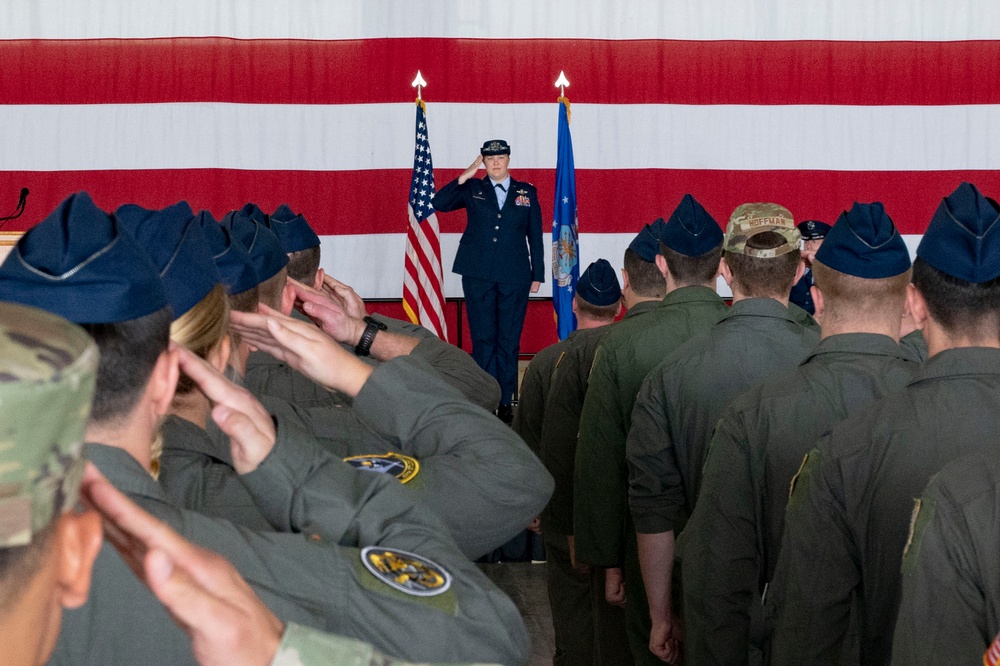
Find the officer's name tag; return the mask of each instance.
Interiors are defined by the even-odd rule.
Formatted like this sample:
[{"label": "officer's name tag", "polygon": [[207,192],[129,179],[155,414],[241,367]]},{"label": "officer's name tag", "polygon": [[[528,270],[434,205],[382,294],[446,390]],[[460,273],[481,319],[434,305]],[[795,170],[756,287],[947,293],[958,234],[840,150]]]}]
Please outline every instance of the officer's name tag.
[{"label": "officer's name tag", "polygon": [[406,483],[414,478],[419,470],[419,463],[417,459],[393,452],[388,452],[384,454],[370,454],[347,457],[344,461],[358,470],[392,475],[402,483]]},{"label": "officer's name tag", "polygon": [[447,591],[451,584],[451,576],[443,567],[428,559],[415,554],[400,550],[388,548],[369,546],[361,550],[361,557],[364,565],[373,576],[395,589],[409,595],[426,597],[440,595]]}]

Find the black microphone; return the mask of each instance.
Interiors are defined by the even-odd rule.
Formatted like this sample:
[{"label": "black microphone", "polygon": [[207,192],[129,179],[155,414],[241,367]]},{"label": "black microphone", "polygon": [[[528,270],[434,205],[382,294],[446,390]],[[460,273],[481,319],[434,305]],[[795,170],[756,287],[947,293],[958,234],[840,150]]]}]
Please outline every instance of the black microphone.
[{"label": "black microphone", "polygon": [[[5,222],[20,217],[24,212],[26,204],[26,200],[29,194],[29,189],[26,187],[22,187],[20,191],[18,203],[14,211],[10,216],[0,217],[0,222]],[[4,225],[0,225],[1,228]]]}]

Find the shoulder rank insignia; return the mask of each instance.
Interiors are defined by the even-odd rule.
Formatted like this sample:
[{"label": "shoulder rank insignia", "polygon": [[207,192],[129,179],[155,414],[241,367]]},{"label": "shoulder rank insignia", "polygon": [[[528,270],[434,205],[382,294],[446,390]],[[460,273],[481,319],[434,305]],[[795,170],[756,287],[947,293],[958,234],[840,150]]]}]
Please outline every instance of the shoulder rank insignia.
[{"label": "shoulder rank insignia", "polygon": [[344,461],[356,469],[360,470],[392,475],[402,483],[406,483],[414,478],[419,470],[419,462],[415,458],[393,452],[388,452],[384,454],[370,454],[345,457]]},{"label": "shoulder rank insignia", "polygon": [[451,575],[435,562],[415,554],[400,550],[381,547],[369,546],[361,550],[361,555],[364,566],[377,578],[395,589],[410,595],[427,597],[442,594],[449,589],[451,582]]}]

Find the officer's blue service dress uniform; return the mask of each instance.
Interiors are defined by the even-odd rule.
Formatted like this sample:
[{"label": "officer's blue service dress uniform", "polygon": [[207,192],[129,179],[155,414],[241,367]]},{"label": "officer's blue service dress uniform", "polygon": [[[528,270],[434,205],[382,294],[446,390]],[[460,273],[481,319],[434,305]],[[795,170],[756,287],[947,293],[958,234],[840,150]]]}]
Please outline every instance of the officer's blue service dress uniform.
[{"label": "officer's blue service dress uniform", "polygon": [[[815,284],[811,269],[808,265],[802,277],[792,288],[789,298],[790,302],[798,306],[811,315],[815,315],[815,308],[810,289]],[[815,220],[807,220],[796,225],[804,241],[823,240],[831,229],[831,225]]]},{"label": "officer's blue service dress uniform", "polygon": [[[494,184],[488,176],[482,179],[471,179],[460,185],[456,179],[442,188],[431,201],[436,211],[445,212],[466,208],[467,221],[452,270],[461,275],[473,346],[472,356],[481,367],[496,378],[501,388],[500,408],[509,410],[516,392],[519,345],[531,282],[544,282],[544,269],[541,210],[534,185],[508,177],[505,183]],[[486,141],[481,150],[483,156],[510,154],[510,148],[505,140]]]}]

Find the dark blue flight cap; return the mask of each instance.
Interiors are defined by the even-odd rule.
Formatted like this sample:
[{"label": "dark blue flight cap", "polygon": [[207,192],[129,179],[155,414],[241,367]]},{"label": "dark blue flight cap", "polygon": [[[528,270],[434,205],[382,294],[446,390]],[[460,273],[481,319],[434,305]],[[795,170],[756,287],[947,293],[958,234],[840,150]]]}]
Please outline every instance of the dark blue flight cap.
[{"label": "dark blue flight cap", "polygon": [[942,200],[917,248],[917,256],[933,267],[951,276],[970,283],[986,283],[1000,276],[1000,227],[997,223],[1000,213],[994,203],[982,195],[974,185],[964,182],[954,192]]},{"label": "dark blue flight cap", "polygon": [[268,216],[254,203],[247,203],[237,212],[249,218],[255,222],[268,227]]},{"label": "dark blue flight cap", "polygon": [[662,243],[672,250],[686,256],[701,256],[716,248],[720,247],[724,239],[724,235],[718,223],[692,195],[686,193],[680,203],[671,214],[659,237]]},{"label": "dark blue flight cap", "polygon": [[320,239],[301,214],[295,214],[287,205],[283,204],[269,217],[269,227],[276,236],[287,253],[297,252],[319,246]]},{"label": "dark blue flight cap", "polygon": [[133,204],[125,204],[116,211],[116,218],[123,227],[132,233],[149,254],[160,274],[175,321],[187,312],[208,294],[221,281],[199,221],[195,220],[192,210],[185,200],[159,210],[149,210]]},{"label": "dark blue flight cap", "polygon": [[96,207],[87,192],[80,192],[63,201],[51,214],[22,236],[0,268],[0,299],[38,307],[77,323],[111,323],[134,320],[158,311],[167,305],[165,290],[157,270],[133,236],[108,215]]},{"label": "dark blue flight cap", "polygon": [[617,303],[621,298],[622,294],[615,270],[607,260],[601,258],[590,264],[577,281],[577,295],[586,302],[596,306],[605,306]]},{"label": "dark blue flight cap", "polygon": [[249,255],[243,246],[232,238],[228,229],[217,222],[209,211],[203,210],[196,215],[196,219],[201,225],[208,247],[228,294],[232,295],[242,293],[256,286],[260,283]]},{"label": "dark blue flight cap", "polygon": [[232,213],[223,218],[222,222],[229,230],[234,240],[242,244],[249,254],[258,277],[262,283],[271,278],[287,265],[288,257],[276,236],[261,222],[255,221],[253,209],[261,210],[252,204],[248,204],[243,209]]},{"label": "dark blue flight cap", "polygon": [[820,240],[824,239],[830,231],[832,227],[828,224],[817,220],[806,220],[796,225],[803,241]]},{"label": "dark blue flight cap", "polygon": [[637,235],[630,244],[628,249],[632,250],[641,258],[645,261],[651,263],[655,261],[655,257],[659,253],[660,233],[664,224],[662,218],[659,218],[651,224],[644,225],[643,229]]},{"label": "dark blue flight cap", "polygon": [[911,265],[908,249],[890,217],[886,213],[881,202],[867,204],[855,202],[850,210],[842,212],[817,252],[815,259],[826,266],[845,274],[867,279],[879,279],[898,275],[909,269]]}]

